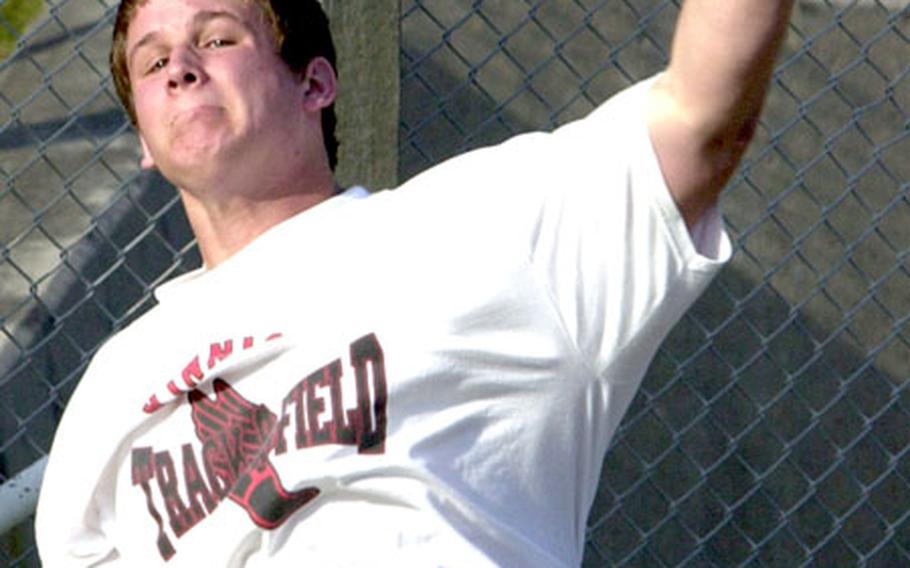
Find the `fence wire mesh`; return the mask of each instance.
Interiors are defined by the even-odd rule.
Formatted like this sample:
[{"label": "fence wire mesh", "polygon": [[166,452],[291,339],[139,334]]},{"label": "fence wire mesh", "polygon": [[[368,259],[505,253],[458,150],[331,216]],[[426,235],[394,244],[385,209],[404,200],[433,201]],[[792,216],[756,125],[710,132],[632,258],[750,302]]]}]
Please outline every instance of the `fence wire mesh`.
[{"label": "fence wire mesh", "polygon": [[[584,566],[903,566],[910,557],[910,327],[910,140],[910,11],[905,0],[805,0],[798,4],[757,139],[724,197],[724,214],[738,250],[732,263],[674,331],[658,355],[605,461],[599,493],[590,517]],[[4,9],[17,1],[0,2],[0,26],[18,41],[0,66],[0,408],[0,483],[11,479],[46,454],[58,418],[85,365],[102,341],[148,306],[151,287],[199,262],[173,191],[155,176],[137,175],[137,142],[115,99],[106,66],[113,0],[42,0],[40,19],[24,33]],[[401,0],[402,92],[399,169],[402,180],[456,153],[530,129],[549,128],[581,116],[618,89],[657,72],[666,62],[679,2],[672,0]],[[30,517],[0,538],[0,566],[38,566]]]}]

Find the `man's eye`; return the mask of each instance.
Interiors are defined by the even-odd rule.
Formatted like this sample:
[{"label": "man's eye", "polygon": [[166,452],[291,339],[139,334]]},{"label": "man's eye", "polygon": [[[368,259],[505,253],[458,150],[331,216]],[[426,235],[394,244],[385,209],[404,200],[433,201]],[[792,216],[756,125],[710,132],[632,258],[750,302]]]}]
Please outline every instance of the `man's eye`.
[{"label": "man's eye", "polygon": [[155,60],[154,60],[148,68],[147,72],[150,74],[158,71],[164,68],[167,64],[167,58],[160,58]]},{"label": "man's eye", "polygon": [[208,48],[212,48],[216,49],[232,45],[233,42],[227,39],[223,38],[214,38],[205,42],[204,46]]}]

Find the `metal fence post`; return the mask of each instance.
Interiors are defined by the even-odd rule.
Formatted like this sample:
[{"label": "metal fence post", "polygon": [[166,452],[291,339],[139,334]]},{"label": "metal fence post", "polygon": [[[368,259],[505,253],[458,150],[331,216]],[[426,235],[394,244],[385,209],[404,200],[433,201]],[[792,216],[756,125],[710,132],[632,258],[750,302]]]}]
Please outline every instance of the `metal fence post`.
[{"label": "metal fence post", "polygon": [[395,0],[325,0],[324,4],[332,26],[338,57],[340,89],[338,104],[338,136],[341,144],[338,179],[342,185],[361,184],[373,190],[394,187],[397,181],[399,102],[399,2]]}]

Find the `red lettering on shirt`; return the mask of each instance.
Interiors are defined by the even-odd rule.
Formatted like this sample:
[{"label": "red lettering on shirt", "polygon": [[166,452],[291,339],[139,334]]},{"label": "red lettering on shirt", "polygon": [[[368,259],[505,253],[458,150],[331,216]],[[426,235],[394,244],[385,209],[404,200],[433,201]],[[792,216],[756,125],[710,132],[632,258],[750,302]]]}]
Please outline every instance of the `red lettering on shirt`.
[{"label": "red lettering on shirt", "polygon": [[[132,452],[132,483],[143,492],[150,517],[157,528],[156,545],[162,558],[168,560],[177,553],[168,532],[177,540],[206,518],[227,498],[247,511],[252,522],[265,529],[275,529],[321,494],[318,487],[308,486],[292,492],[286,489],[270,457],[289,453],[288,438],[292,431],[296,451],[328,444],[356,447],[359,454],[379,454],[385,449],[388,391],[383,350],[375,335],[369,334],[350,344],[346,365],[338,358],[304,376],[283,396],[279,416],[265,405],[248,400],[220,378],[213,381],[214,398],[194,388],[186,393],[193,408],[195,442],[180,446],[179,465],[169,451],[155,451],[151,448],[135,448]],[[232,356],[234,343],[229,340],[210,345],[208,363],[224,361]],[[197,355],[184,368],[181,378],[187,387],[204,379]],[[145,407],[153,412],[161,406],[153,395]],[[248,337],[239,340],[245,349],[254,347],[255,341]],[[292,479],[291,486],[301,486],[301,479]],[[165,524],[161,509],[168,515]]]}]

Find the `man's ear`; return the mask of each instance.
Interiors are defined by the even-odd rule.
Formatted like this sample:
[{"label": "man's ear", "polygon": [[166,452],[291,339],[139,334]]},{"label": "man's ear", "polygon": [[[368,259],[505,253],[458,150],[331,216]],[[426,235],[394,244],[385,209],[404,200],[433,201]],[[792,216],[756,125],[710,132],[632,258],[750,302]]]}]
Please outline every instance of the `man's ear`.
[{"label": "man's ear", "polygon": [[139,139],[141,147],[141,156],[140,165],[142,169],[153,169],[156,165],[148,146],[143,136],[139,133]]},{"label": "man's ear", "polygon": [[311,112],[319,112],[324,108],[331,106],[334,102],[337,95],[337,77],[334,69],[329,61],[323,57],[315,57],[308,65],[304,73],[302,84],[304,109]]}]

